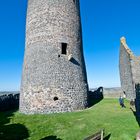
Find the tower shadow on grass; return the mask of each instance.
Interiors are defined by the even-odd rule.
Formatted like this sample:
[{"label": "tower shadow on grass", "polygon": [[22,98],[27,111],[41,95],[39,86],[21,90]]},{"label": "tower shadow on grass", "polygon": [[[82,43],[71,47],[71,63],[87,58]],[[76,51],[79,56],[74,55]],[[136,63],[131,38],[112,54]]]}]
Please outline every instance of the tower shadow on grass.
[{"label": "tower shadow on grass", "polygon": [[88,107],[94,106],[94,105],[98,103],[104,98],[103,95],[103,87],[99,87],[97,90],[93,91],[89,91],[88,96]]},{"label": "tower shadow on grass", "polygon": [[140,128],[140,83],[136,84],[135,83],[135,87],[136,97],[134,103],[135,107],[135,111],[133,108],[130,108],[132,111],[134,115],[139,126]]},{"label": "tower shadow on grass", "polygon": [[130,108],[134,115],[139,126],[140,128],[140,116],[138,116],[137,111],[135,111],[131,108]]},{"label": "tower shadow on grass", "polygon": [[29,137],[29,134],[27,129],[24,125],[20,124],[10,124],[10,121],[11,117],[15,114],[13,114],[16,110],[14,111],[0,112],[0,140],[23,140]]},{"label": "tower shadow on grass", "polygon": [[57,138],[57,136],[48,136],[39,140],[61,140],[63,139]]}]

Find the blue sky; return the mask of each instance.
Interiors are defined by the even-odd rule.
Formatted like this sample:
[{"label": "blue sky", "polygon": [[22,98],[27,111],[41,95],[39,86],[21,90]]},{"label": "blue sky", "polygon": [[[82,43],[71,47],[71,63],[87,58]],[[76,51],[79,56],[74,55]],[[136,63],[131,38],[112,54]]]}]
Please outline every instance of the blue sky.
[{"label": "blue sky", "polygon": [[[119,72],[118,65],[119,59],[119,55],[120,37],[124,35],[127,39],[127,42],[129,46],[133,51],[136,55],[140,55],[140,1],[138,0],[81,0],[81,13],[83,32],[83,38],[84,52],[87,70],[88,79],[90,87],[97,87],[101,86],[108,87],[113,87],[120,86]],[[26,12],[27,0],[0,0],[0,91],[5,90],[19,90],[21,78],[23,58],[24,54],[25,30],[25,22]]]}]

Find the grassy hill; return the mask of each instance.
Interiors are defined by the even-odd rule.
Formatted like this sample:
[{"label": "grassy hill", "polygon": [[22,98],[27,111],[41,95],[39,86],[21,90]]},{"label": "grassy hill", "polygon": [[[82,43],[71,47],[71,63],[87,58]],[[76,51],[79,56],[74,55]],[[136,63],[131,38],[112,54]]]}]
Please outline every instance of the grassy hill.
[{"label": "grassy hill", "polygon": [[21,114],[17,111],[13,112],[6,112],[0,113],[0,139],[16,139],[21,140],[19,139],[39,140],[44,138],[44,140],[62,140],[84,140],[82,139],[98,131],[103,128],[104,130],[105,128],[105,134],[106,136],[110,136],[110,140],[134,140],[135,136],[139,129],[138,123],[137,122],[133,113],[129,108],[129,102],[125,100],[126,108],[121,108],[118,103],[118,99],[105,99],[100,102],[92,107],[83,111],[76,112],[70,113],[57,114],[45,115],[25,115]]}]

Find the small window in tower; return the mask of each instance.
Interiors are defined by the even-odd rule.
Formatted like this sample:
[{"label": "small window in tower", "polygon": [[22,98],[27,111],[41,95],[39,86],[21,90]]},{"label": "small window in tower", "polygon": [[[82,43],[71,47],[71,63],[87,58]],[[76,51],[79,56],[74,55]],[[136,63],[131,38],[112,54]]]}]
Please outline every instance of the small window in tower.
[{"label": "small window in tower", "polygon": [[67,53],[67,43],[62,43],[62,52],[61,53],[66,55]]},{"label": "small window in tower", "polygon": [[72,1],[75,3],[75,0]]}]

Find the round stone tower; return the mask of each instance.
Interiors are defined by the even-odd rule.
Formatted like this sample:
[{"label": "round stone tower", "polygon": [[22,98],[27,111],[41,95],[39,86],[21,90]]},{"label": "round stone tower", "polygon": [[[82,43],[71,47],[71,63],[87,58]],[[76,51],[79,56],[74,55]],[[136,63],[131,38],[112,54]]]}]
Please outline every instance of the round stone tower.
[{"label": "round stone tower", "polygon": [[87,97],[88,87],[84,59],[83,54],[82,41],[81,28],[80,15],[79,0],[28,0],[28,5],[26,27],[26,44],[23,71],[21,87],[20,104],[20,112],[27,114],[41,113],[43,114],[47,113],[51,113],[68,112],[83,109],[87,106]]}]

